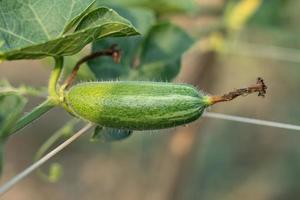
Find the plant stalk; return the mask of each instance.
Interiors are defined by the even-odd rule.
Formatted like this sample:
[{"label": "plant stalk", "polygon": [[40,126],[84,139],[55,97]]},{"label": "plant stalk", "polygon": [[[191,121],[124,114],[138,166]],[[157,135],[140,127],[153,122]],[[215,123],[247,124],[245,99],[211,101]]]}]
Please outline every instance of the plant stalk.
[{"label": "plant stalk", "polygon": [[51,73],[48,85],[48,88],[49,96],[54,99],[59,99],[59,97],[57,89],[57,83],[61,75],[61,74],[63,67],[63,57],[55,57],[55,66]]}]

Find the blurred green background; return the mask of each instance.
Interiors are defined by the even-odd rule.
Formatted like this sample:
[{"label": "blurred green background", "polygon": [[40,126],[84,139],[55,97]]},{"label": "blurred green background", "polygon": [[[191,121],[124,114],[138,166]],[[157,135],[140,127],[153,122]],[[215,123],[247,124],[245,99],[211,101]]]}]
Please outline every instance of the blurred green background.
[{"label": "blurred green background", "polygon": [[[89,132],[42,167],[46,171],[50,162],[60,162],[64,168],[63,175],[57,183],[46,182],[34,173],[11,189],[3,198],[7,200],[69,199],[138,200],[142,199],[169,200],[196,200],[200,199],[211,200],[251,200],[289,200],[300,199],[300,137],[299,132],[206,118],[202,118],[187,126],[160,131],[135,132],[128,139],[118,142],[104,144],[89,142]],[[219,28],[219,23],[225,20],[223,16],[234,11],[229,9],[230,5],[240,1],[208,0],[199,0],[188,7],[188,1],[125,1],[117,0],[115,4],[153,9],[159,19],[169,20],[181,27],[198,41],[183,55],[180,72],[174,81],[190,83],[210,94],[222,94],[234,88],[242,87],[252,83],[258,76],[264,78],[268,87],[266,98],[259,98],[253,95],[224,104],[214,106],[210,111],[293,124],[300,124],[300,78],[300,40],[299,13],[300,1],[284,0],[263,0],[248,22],[237,30]],[[18,134],[9,139],[5,149],[5,162],[1,185],[33,162],[34,155],[42,143],[71,118],[64,110],[58,108],[51,111]],[[34,86],[46,86],[51,68],[48,60],[26,60],[0,63],[0,79],[7,79],[14,85],[26,84]],[[39,103],[42,99],[30,97],[26,112]],[[168,2],[184,6],[169,6]],[[213,49],[207,47],[206,43],[213,44]],[[250,5],[258,0],[248,0]]]}]

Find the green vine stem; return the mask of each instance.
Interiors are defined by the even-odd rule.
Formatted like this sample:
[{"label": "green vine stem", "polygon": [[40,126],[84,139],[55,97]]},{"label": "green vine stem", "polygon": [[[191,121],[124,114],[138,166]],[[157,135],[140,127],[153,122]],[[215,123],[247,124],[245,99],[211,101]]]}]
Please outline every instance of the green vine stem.
[{"label": "green vine stem", "polygon": [[55,101],[59,101],[59,95],[57,90],[58,88],[58,83],[57,85],[59,78],[60,78],[63,67],[63,57],[55,57],[55,66],[51,73],[49,81],[48,86],[49,97]]},{"label": "green vine stem", "polygon": [[59,104],[60,99],[57,90],[58,86],[57,85],[59,78],[60,78],[63,67],[63,57],[55,57],[55,66],[51,73],[49,81],[48,89],[49,95],[47,99],[28,113],[23,116],[16,124],[14,128],[10,133],[11,134],[12,134],[23,128],[32,122],[40,117],[54,107]]}]

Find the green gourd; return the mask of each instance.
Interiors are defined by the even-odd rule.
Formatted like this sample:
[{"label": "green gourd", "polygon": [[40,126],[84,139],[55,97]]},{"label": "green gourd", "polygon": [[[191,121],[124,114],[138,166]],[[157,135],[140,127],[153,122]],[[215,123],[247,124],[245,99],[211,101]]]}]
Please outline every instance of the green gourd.
[{"label": "green gourd", "polygon": [[65,92],[65,102],[70,112],[82,119],[92,122],[101,126],[121,129],[136,130],[149,130],[167,128],[189,123],[199,118],[202,114],[205,108],[212,104],[210,97],[205,95],[194,87],[186,84],[180,84],[157,82],[145,82],[123,81],[117,82],[92,82],[77,84]]}]

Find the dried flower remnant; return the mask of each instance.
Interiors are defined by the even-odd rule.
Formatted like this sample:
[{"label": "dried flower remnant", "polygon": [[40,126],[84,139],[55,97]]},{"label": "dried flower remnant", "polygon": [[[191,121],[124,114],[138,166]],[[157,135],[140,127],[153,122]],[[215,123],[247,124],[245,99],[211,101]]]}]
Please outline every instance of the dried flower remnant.
[{"label": "dried flower remnant", "polygon": [[261,77],[258,77],[257,80],[256,84],[253,85],[245,88],[235,89],[235,90],[221,96],[211,96],[210,99],[211,105],[214,104],[221,102],[230,101],[234,99],[239,96],[246,96],[250,94],[258,92],[258,96],[265,97],[267,87],[264,81]]}]

